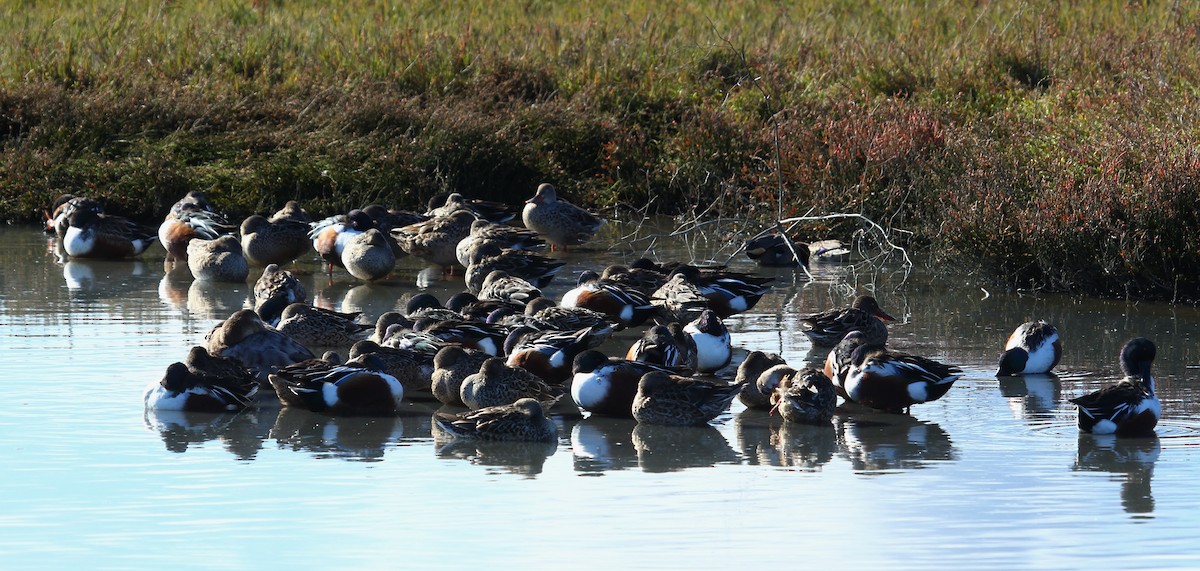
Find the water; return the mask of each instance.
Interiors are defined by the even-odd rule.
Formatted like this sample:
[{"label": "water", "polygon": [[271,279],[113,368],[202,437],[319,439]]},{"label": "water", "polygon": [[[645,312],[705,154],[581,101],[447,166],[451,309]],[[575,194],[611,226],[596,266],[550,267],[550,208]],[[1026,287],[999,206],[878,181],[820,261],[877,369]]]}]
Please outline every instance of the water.
[{"label": "water", "polygon": [[[966,373],[944,399],[913,407],[912,417],[856,411],[838,415],[833,431],[789,424],[737,404],[710,427],[682,429],[638,425],[630,420],[561,418],[558,445],[437,443],[430,436],[430,404],[418,403],[398,419],[342,419],[289,410],[215,416],[144,413],[140,393],[220,319],[249,302],[250,286],[194,284],[185,269],[164,273],[161,248],[134,262],[62,261],[51,242],[34,229],[0,228],[0,403],[0,456],[0,546],[5,568],[225,568],[558,567],[726,568],[755,565],[915,568],[1200,568],[1200,414],[1193,368],[1200,366],[1200,313],[1191,308],[1058,296],[993,293],[967,277],[941,278],[929,269],[870,271],[839,266],[816,267],[814,283],[792,270],[774,270],[780,286],[752,312],[729,320],[736,347],[778,352],[794,365],[818,357],[798,330],[799,316],[845,303],[854,290],[873,290],[885,310],[901,319],[891,328],[893,346],[961,366]],[[1114,357],[1125,338],[1150,336],[1160,347],[1155,365],[1165,416],[1155,438],[1121,440],[1078,434],[1068,399],[1110,382],[1119,374]],[[441,296],[462,286],[407,259],[386,284],[362,285],[343,274],[328,280],[308,261],[310,291],[318,305],[379,315],[422,285]],[[1032,317],[1056,322],[1066,339],[1060,377],[998,382],[993,373],[1000,345],[1015,325]],[[634,242],[613,231],[613,251],[562,253],[570,271],[631,259],[648,245],[657,259],[728,258],[723,239]],[[615,352],[638,334],[631,331],[605,346]],[[570,286],[565,279],[547,289],[557,297]]]}]

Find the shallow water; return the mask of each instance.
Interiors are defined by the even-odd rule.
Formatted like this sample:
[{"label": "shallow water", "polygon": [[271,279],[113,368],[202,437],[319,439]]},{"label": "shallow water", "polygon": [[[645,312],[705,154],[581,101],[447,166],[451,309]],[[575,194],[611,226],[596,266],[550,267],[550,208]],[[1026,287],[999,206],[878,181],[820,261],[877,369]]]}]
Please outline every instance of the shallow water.
[{"label": "shallow water", "polygon": [[[745,563],[811,567],[1115,569],[1200,567],[1200,416],[1194,372],[1200,364],[1200,314],[1193,308],[1058,296],[993,293],[966,278],[940,278],[926,268],[866,272],[846,266],[817,266],[814,282],[793,270],[770,270],[779,286],[751,312],[728,320],[737,348],[778,352],[793,364],[820,357],[797,329],[801,315],[845,304],[855,289],[874,292],[884,308],[901,320],[891,328],[893,346],[961,366],[965,373],[948,395],[905,416],[851,411],[837,415],[833,430],[791,425],[738,404],[707,428],[664,428],[604,418],[561,418],[558,445],[435,444],[430,432],[430,404],[418,403],[398,419],[343,419],[290,410],[213,416],[144,413],[140,393],[220,319],[249,303],[249,285],[199,285],[182,268],[166,273],[159,247],[135,262],[63,261],[51,241],[32,228],[0,228],[0,444],[5,474],[0,485],[0,546],[6,569],[59,567],[148,568],[171,564],[210,569],[268,565],[272,568],[497,567],[527,566],[731,568]],[[1124,339],[1148,335],[1160,347],[1155,367],[1165,414],[1155,437],[1119,440],[1078,434],[1069,400],[1117,378],[1116,354]],[[311,260],[303,265],[316,304],[378,316],[424,286],[441,296],[462,286],[406,259],[387,283],[363,285],[343,273],[327,279]],[[1016,323],[1039,317],[1057,323],[1066,341],[1060,376],[998,382],[993,375],[998,349]],[[649,246],[657,259],[726,259],[730,253],[721,239],[632,242],[615,227],[607,237],[612,250],[563,253],[568,272],[634,258]],[[617,351],[638,333],[629,331],[605,347]],[[557,297],[571,285],[562,279],[546,290]]]}]

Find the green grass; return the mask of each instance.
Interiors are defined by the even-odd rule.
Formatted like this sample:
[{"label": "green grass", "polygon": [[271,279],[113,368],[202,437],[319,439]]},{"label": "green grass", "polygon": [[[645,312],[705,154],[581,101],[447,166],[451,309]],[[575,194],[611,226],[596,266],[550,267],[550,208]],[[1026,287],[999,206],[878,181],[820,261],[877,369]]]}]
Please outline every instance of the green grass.
[{"label": "green grass", "polygon": [[[1200,300],[1200,246],[1192,236],[1197,201],[1197,117],[1200,112],[1200,12],[1182,3],[929,2],[603,2],[344,2],[129,2],[4,2],[0,12],[0,216],[32,223],[59,193],[97,196],[115,211],[150,221],[187,190],[202,189],[233,216],[267,211],[294,197],[322,215],[375,201],[414,209],[443,189],[514,202],[528,198],[538,182],[553,181],[570,199],[600,207],[692,212],[768,218],[779,215],[779,180],[783,187],[782,214],[857,212],[912,235],[911,245],[942,254],[1010,285],[1154,298]],[[850,230],[833,224],[805,227],[814,236]]]}]

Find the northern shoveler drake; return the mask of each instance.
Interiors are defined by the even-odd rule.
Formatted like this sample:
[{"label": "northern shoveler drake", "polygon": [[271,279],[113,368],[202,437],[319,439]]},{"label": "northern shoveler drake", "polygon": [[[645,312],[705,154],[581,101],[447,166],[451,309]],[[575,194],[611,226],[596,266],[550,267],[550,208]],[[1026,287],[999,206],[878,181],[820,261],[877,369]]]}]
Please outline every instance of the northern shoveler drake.
[{"label": "northern shoveler drake", "polygon": [[188,243],[186,261],[195,280],[237,283],[245,283],[249,273],[249,267],[237,238],[231,235],[224,235],[212,240],[197,238]]},{"label": "northern shoveler drake", "polygon": [[761,351],[751,351],[743,361],[739,364],[735,378],[736,382],[743,383],[745,387],[739,396],[739,400],[749,408],[753,409],[768,410],[771,405],[771,396],[782,379],[795,373],[795,370],[787,365],[784,359],[773,353],[769,354]]},{"label": "northern shoveler drake", "polygon": [[1047,373],[1059,362],[1062,352],[1062,347],[1057,329],[1052,325],[1044,321],[1022,323],[1010,336],[999,361],[997,376],[1004,376]]},{"label": "northern shoveler drake", "polygon": [[347,242],[341,255],[342,264],[353,277],[366,281],[377,281],[389,275],[396,265],[396,256],[388,242],[388,238],[379,229],[371,228],[364,232],[350,238]]},{"label": "northern shoveler drake", "polygon": [[708,301],[708,307],[716,311],[719,317],[724,318],[746,311],[754,307],[763,296],[771,290],[771,283],[775,278],[758,276],[747,273],[724,270],[705,271],[695,266],[685,265],[673,271],[678,274],[682,274],[689,282],[694,284],[700,292]]},{"label": "northern shoveler drake", "polygon": [[503,249],[495,243],[486,242],[479,245],[471,251],[465,273],[465,280],[468,291],[478,294],[485,278],[493,271],[499,270],[526,280],[539,288],[543,288],[550,284],[565,262],[557,261],[532,251],[523,250]]},{"label": "northern shoveler drake", "polygon": [[460,390],[460,397],[464,405],[473,410],[493,406],[510,404],[522,398],[531,398],[548,403],[556,402],[563,394],[563,387],[549,384],[540,377],[520,367],[506,365],[503,358],[493,357],[485,361],[477,372],[464,378]]},{"label": "northern shoveler drake", "polygon": [[349,239],[354,236],[376,227],[374,220],[362,210],[356,209],[345,215],[332,216],[310,224],[311,228],[309,235],[314,249],[322,260],[326,262],[328,271],[332,272],[334,266],[342,267],[342,253]]},{"label": "northern shoveler drake", "polygon": [[571,378],[573,365],[575,357],[582,352],[596,347],[608,339],[612,332],[612,327],[606,324],[573,331],[538,331],[529,326],[521,326],[510,332],[505,342],[506,365],[524,368],[549,383],[562,384]]},{"label": "northern shoveler drake", "polygon": [[781,233],[769,233],[746,240],[744,248],[747,257],[764,267],[790,267],[809,266],[810,252],[808,244],[792,241]]},{"label": "northern shoveler drake", "polygon": [[709,309],[709,302],[697,286],[680,273],[670,275],[670,279],[650,296],[651,302],[655,307],[657,312],[655,319],[662,323],[678,322],[683,323],[688,323],[697,319],[705,311]]},{"label": "northern shoveler drake", "polygon": [[743,390],[741,385],[728,385],[673,375],[662,372],[649,372],[639,380],[637,392],[632,405],[632,416],[640,423],[674,426],[703,426],[729,408],[731,401]]},{"label": "northern shoveler drake", "polygon": [[577,355],[573,364],[573,375],[570,389],[572,398],[579,407],[591,413],[615,417],[632,418],[632,403],[637,392],[638,382],[644,374],[654,371],[677,374],[683,371],[648,363],[611,358],[596,350],[588,350]]},{"label": "northern shoveler drake", "polygon": [[629,347],[625,358],[632,361],[638,361],[670,367],[697,369],[697,348],[692,337],[686,333],[678,322],[673,322],[667,325],[656,325],[647,329],[642,336]]},{"label": "northern shoveler drake", "polygon": [[705,310],[698,318],[684,326],[684,332],[691,336],[696,345],[697,353],[697,361],[696,368],[697,372],[713,373],[727,366],[732,361],[732,349],[730,332],[715,311]]},{"label": "northern shoveler drake", "polygon": [[862,331],[866,336],[868,341],[873,344],[882,344],[886,342],[888,334],[886,325],[882,322],[896,320],[881,309],[873,296],[863,295],[855,298],[848,308],[830,310],[812,315],[801,320],[803,333],[808,336],[813,344],[822,347],[834,347],[851,331]]},{"label": "northern shoveler drake", "polygon": [[437,338],[445,342],[460,344],[464,347],[478,349],[494,356],[503,355],[502,347],[508,332],[500,327],[482,322],[462,321],[446,321],[424,318],[414,323],[414,331]]},{"label": "northern shoveler drake", "polygon": [[266,381],[268,373],[280,367],[315,358],[314,354],[308,348],[266,324],[254,311],[243,308],[215,326],[206,336],[206,347],[211,354],[237,359],[245,366],[255,371],[261,383]]},{"label": "northern shoveler drake", "polygon": [[591,213],[569,202],[558,198],[554,186],[548,183],[542,183],[537,189],[533,198],[527,200],[522,212],[522,220],[527,228],[536,232],[554,246],[574,246],[590,241],[599,230],[605,221]]},{"label": "northern shoveler drake", "polygon": [[586,271],[581,273],[576,287],[565,293],[560,301],[560,307],[580,307],[592,310],[604,315],[612,322],[621,327],[639,326],[652,316],[656,309],[648,296],[635,289],[602,279],[593,271]]},{"label": "northern shoveler drake", "polygon": [[484,219],[478,219],[472,222],[469,234],[456,245],[455,253],[460,264],[465,267],[469,265],[472,252],[483,244],[488,243],[494,244],[502,249],[505,248],[514,250],[535,251],[543,250],[547,244],[540,238],[537,233],[527,229],[493,223]]},{"label": "northern shoveler drake", "polygon": [[346,416],[394,416],[401,405],[404,394],[403,386],[398,379],[382,371],[377,362],[372,366],[328,364],[318,360],[298,364],[282,368],[270,375],[270,381],[283,405],[301,408],[314,412]]},{"label": "northern shoveler drake", "polygon": [[167,261],[188,261],[188,246],[193,239],[214,240],[224,235],[232,235],[238,229],[229,223],[222,215],[212,210],[207,201],[199,202],[185,198],[172,207],[158,228],[158,238],[167,252]]},{"label": "northern shoveler drake", "polygon": [[1125,375],[1121,381],[1092,393],[1069,400],[1078,407],[1078,425],[1081,431],[1099,434],[1115,434],[1119,436],[1151,435],[1161,416],[1161,404],[1155,392],[1155,380],[1151,372],[1152,363],[1156,355],[1156,348],[1153,342],[1145,338],[1135,338],[1126,342],[1122,348],[1119,359],[1121,368]]},{"label": "northern shoveler drake", "polygon": [[545,415],[545,407],[534,398],[523,398],[509,405],[489,407],[458,414],[439,412],[434,415],[435,426],[454,438],[502,441],[521,441],[554,442],[558,441],[558,429],[556,423]]},{"label": "northern shoveler drake", "polygon": [[248,261],[257,266],[265,266],[271,264],[288,264],[307,252],[311,247],[311,242],[308,236],[310,228],[309,223],[286,217],[274,222],[258,214],[247,217],[241,224],[241,244]]},{"label": "northern shoveler drake", "polygon": [[76,208],[68,219],[68,227],[62,239],[64,250],[73,257],[111,259],[120,259],[138,256],[154,243],[156,233],[152,230],[123,217],[101,214],[85,208]]},{"label": "northern shoveler drake", "polygon": [[395,377],[403,384],[406,394],[411,396],[423,394],[428,398],[430,390],[430,379],[434,370],[433,355],[410,349],[382,346],[372,340],[360,340],[350,348],[348,357],[351,362],[360,360],[367,355],[372,355],[379,359],[382,371]]},{"label": "northern shoveler drake", "polygon": [[532,300],[542,298],[542,292],[539,287],[519,276],[510,275],[507,271],[497,269],[489,273],[482,283],[477,293],[478,299],[485,300],[497,300],[507,302],[516,305],[525,305]]},{"label": "northern shoveler drake", "polygon": [[56,234],[59,238],[63,238],[69,226],[69,220],[74,211],[80,209],[90,210],[100,215],[105,211],[98,202],[90,198],[69,194],[65,194],[56,199],[50,212],[46,212],[46,234]]},{"label": "northern shoveler drake", "polygon": [[811,368],[806,368],[800,371],[782,378],[771,397],[772,411],[778,411],[785,420],[798,423],[829,426],[837,404],[837,393],[832,381],[821,371]]},{"label": "northern shoveler drake", "polygon": [[840,395],[849,400],[876,409],[891,412],[906,412],[912,405],[932,401],[942,397],[960,376],[961,369],[926,358],[889,350],[881,343],[872,343],[862,331],[850,332],[830,353],[825,364],[824,372],[834,383]]},{"label": "northern shoveler drake", "polygon": [[344,313],[317,307],[304,303],[294,303],[287,306],[282,313],[276,330],[309,347],[349,347],[359,341],[366,339],[375,328],[373,324],[362,324],[357,321],[361,312]]},{"label": "northern shoveler drake", "polygon": [[467,349],[457,345],[447,345],[437,352],[433,359],[434,370],[431,376],[431,390],[435,399],[444,404],[455,405],[462,405],[461,394],[461,386],[466,377],[479,371],[484,361],[493,357],[484,352],[473,349]]},{"label": "northern shoveler drake", "polygon": [[255,284],[253,291],[255,298],[255,310],[264,322],[273,325],[278,323],[284,309],[294,303],[307,303],[307,292],[302,282],[291,272],[282,268],[276,264],[269,264],[264,268],[263,272]]},{"label": "northern shoveler drake", "polygon": [[439,216],[423,222],[393,229],[390,234],[397,242],[402,250],[429,263],[445,267],[454,267],[458,262],[455,250],[459,242],[469,235],[472,223],[477,219],[470,211],[460,210],[446,216]]},{"label": "northern shoveler drake", "polygon": [[189,352],[185,361],[170,364],[162,379],[148,386],[143,396],[146,409],[213,413],[237,411],[254,405],[254,397],[260,386],[253,372],[245,368],[235,359],[211,355],[204,347],[195,346]]},{"label": "northern shoveler drake", "polygon": [[507,204],[489,200],[465,198],[462,194],[455,192],[444,195],[436,195],[430,198],[427,204],[429,209],[426,214],[431,217],[448,216],[460,211],[466,211],[472,214],[473,218],[483,219],[498,224],[502,224],[511,220],[516,216],[515,208]]}]

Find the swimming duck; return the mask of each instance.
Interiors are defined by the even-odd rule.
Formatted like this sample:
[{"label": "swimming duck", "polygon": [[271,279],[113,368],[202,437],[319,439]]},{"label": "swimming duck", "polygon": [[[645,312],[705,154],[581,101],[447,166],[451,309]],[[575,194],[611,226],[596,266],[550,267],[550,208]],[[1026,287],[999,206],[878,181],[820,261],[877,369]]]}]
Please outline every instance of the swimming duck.
[{"label": "swimming duck", "polygon": [[46,234],[56,234],[59,238],[63,238],[69,226],[69,220],[74,211],[78,209],[86,209],[101,215],[104,211],[103,207],[96,201],[90,198],[68,194],[63,194],[52,204],[52,210],[46,213]]},{"label": "swimming duck", "polygon": [[188,243],[186,259],[189,269],[196,280],[220,282],[244,283],[249,273],[249,266],[242,252],[242,247],[233,235],[224,235],[214,239],[195,238]]},{"label": "swimming duck", "polygon": [[810,251],[807,244],[794,242],[780,233],[770,233],[749,239],[744,243],[744,249],[747,257],[764,267],[789,267],[808,266],[810,257]]},{"label": "swimming duck", "polygon": [[647,373],[656,371],[660,372],[678,374],[682,371],[648,363],[611,358],[596,350],[588,350],[577,355],[573,364],[573,373],[570,390],[572,398],[579,407],[591,413],[615,417],[628,418],[632,417],[632,404],[638,388],[639,380]]},{"label": "swimming duck", "polygon": [[314,353],[301,344],[264,323],[262,319],[252,310],[244,309],[235,313],[215,326],[206,336],[206,348],[212,354],[236,359],[248,368],[254,370],[261,382],[265,382],[269,372],[277,368],[316,357]]},{"label": "swimming duck", "polygon": [[68,255],[74,257],[112,259],[120,259],[138,256],[154,243],[156,232],[132,221],[122,217],[98,213],[88,208],[76,208],[68,219],[68,227],[62,239],[63,246]]},{"label": "swimming duck", "polygon": [[887,328],[883,321],[894,321],[895,319],[881,309],[873,296],[862,295],[855,298],[848,308],[830,310],[812,315],[801,320],[804,334],[809,337],[814,345],[825,347],[835,347],[850,331],[863,331],[868,341],[873,344],[882,344],[886,342],[888,333]]},{"label": "swimming duck", "polygon": [[697,365],[697,348],[692,337],[686,333],[678,322],[673,322],[667,325],[656,325],[647,329],[642,336],[630,346],[625,356],[628,360],[645,362],[670,367],[695,369]]},{"label": "swimming duck", "polygon": [[580,207],[558,198],[554,186],[548,183],[542,183],[537,189],[533,198],[527,200],[522,212],[522,218],[525,226],[542,236],[548,242],[555,246],[571,246],[583,244],[593,238],[605,221]]},{"label": "swimming duck", "polygon": [[429,263],[445,267],[452,267],[458,263],[455,250],[459,242],[469,235],[472,223],[477,219],[470,211],[460,210],[449,215],[436,217],[426,221],[394,229],[390,233],[404,251]]},{"label": "swimming duck", "polygon": [[252,406],[259,385],[253,372],[247,369],[234,359],[211,355],[204,347],[195,346],[189,352],[185,361],[170,364],[160,381],[152,384],[145,390],[143,399],[146,409],[214,413],[236,411]]},{"label": "swimming duck", "polygon": [[347,416],[392,416],[397,413],[404,395],[403,386],[398,379],[383,372],[377,362],[368,358],[366,363],[355,365],[340,365],[314,361],[284,367],[271,374],[269,378],[282,404],[324,414]]},{"label": "swimming duck", "polygon": [[358,323],[357,319],[361,316],[361,312],[344,313],[317,307],[304,303],[292,303],[283,310],[276,330],[309,347],[349,347],[361,340],[365,340],[374,329],[374,325]]},{"label": "swimming duck", "polygon": [[[431,217],[448,216],[460,211],[467,211],[475,218],[483,219],[498,224],[502,224],[515,218],[516,212],[510,205],[495,201],[465,198],[462,194],[455,192],[444,195],[438,195],[431,197],[427,204],[429,209],[426,214]],[[443,200],[439,206],[439,199]]]},{"label": "swimming duck", "polygon": [[332,216],[316,222],[310,223],[309,237],[312,241],[313,247],[321,259],[327,263],[327,271],[331,272],[334,266],[342,267],[342,253],[349,239],[354,236],[376,227],[374,220],[362,210],[356,209],[344,215]]},{"label": "swimming duck", "polygon": [[723,368],[732,361],[732,349],[730,332],[715,311],[705,309],[698,318],[684,326],[684,331],[694,340],[697,355],[696,372],[713,373]]},{"label": "swimming duck", "polygon": [[276,264],[268,264],[255,284],[253,291],[255,298],[255,310],[266,323],[273,325],[278,324],[281,314],[286,307],[294,303],[307,303],[307,292],[302,282],[291,272],[282,268]]},{"label": "swimming duck", "polygon": [[783,378],[794,374],[795,370],[787,365],[783,358],[773,353],[766,353],[756,350],[749,353],[743,361],[739,364],[735,378],[735,382],[744,383],[744,388],[738,399],[749,408],[765,410],[769,409],[771,405],[770,399],[779,383]]},{"label": "swimming duck", "polygon": [[942,397],[959,377],[962,370],[930,359],[890,350],[881,343],[873,342],[861,331],[850,332],[830,353],[825,364],[824,372],[834,383],[839,395],[851,401],[880,410],[892,412],[907,412],[911,405],[932,401]]},{"label": "swimming duck", "polygon": [[556,442],[558,438],[558,431],[556,423],[545,415],[545,407],[534,398],[523,398],[509,405],[489,407],[458,414],[439,412],[434,415],[435,426],[456,438],[504,441],[525,441]]},{"label": "swimming duck", "polygon": [[468,291],[478,295],[485,279],[494,271],[503,271],[512,276],[520,277],[538,288],[543,288],[550,284],[565,262],[557,261],[537,253],[525,250],[503,249],[495,243],[484,242],[471,251],[465,273],[465,280]]},{"label": "swimming duck", "polygon": [[167,251],[167,261],[187,261],[188,257],[187,247],[193,239],[213,240],[225,235],[230,235],[237,229],[220,214],[214,211],[202,194],[194,199],[194,194],[198,191],[194,191],[172,207],[158,228],[158,238]]},{"label": "swimming duck", "polygon": [[260,215],[255,214],[247,217],[240,226],[242,248],[248,261],[257,266],[265,266],[271,264],[286,264],[306,253],[312,247],[308,235],[310,228],[309,223],[294,218],[284,217],[276,221],[272,221]]},{"label": "swimming duck", "polygon": [[635,289],[604,280],[595,271],[585,271],[580,274],[577,286],[564,294],[559,305],[566,308],[580,307],[592,310],[604,315],[612,322],[624,327],[641,325],[654,314],[656,308],[648,296]]},{"label": "swimming duck", "polygon": [[435,399],[445,404],[456,405],[462,405],[461,394],[461,386],[466,377],[479,371],[484,361],[493,357],[484,352],[473,349],[467,349],[457,345],[447,345],[439,350],[434,357],[433,363],[434,369],[431,378],[430,388]]},{"label": "swimming duck", "polygon": [[572,331],[538,331],[528,326],[521,326],[510,332],[505,342],[506,364],[522,368],[553,384],[562,384],[571,378],[574,359],[579,353],[596,347],[608,339],[612,332],[611,326],[605,324]]},{"label": "swimming duck", "polygon": [[1007,340],[1004,353],[1000,356],[997,376],[1004,376],[1047,373],[1060,361],[1062,348],[1057,330],[1054,326],[1044,321],[1021,323]]},{"label": "swimming duck", "polygon": [[806,368],[782,379],[771,396],[772,411],[778,411],[785,420],[804,424],[829,425],[837,405],[837,393],[832,381],[822,372],[812,368]]},{"label": "swimming duck", "polygon": [[1115,434],[1119,436],[1151,435],[1161,416],[1161,404],[1155,392],[1155,380],[1151,372],[1152,363],[1156,355],[1156,348],[1153,342],[1145,338],[1135,338],[1126,342],[1122,348],[1119,359],[1121,368],[1125,375],[1121,381],[1092,393],[1069,400],[1078,407],[1078,425],[1081,431],[1099,434]]},{"label": "swimming duck", "polygon": [[499,247],[515,250],[538,251],[545,248],[545,241],[538,237],[537,233],[527,229],[493,223],[484,219],[478,219],[472,222],[469,234],[456,245],[455,253],[460,264],[465,267],[469,265],[472,252],[485,243],[495,244]]},{"label": "swimming duck", "polygon": [[658,371],[645,374],[639,381],[637,392],[632,405],[632,415],[640,423],[674,426],[703,426],[729,408],[731,401],[743,390],[741,385],[725,385],[692,378],[676,376]]},{"label": "swimming duck", "polygon": [[376,281],[385,277],[394,269],[396,262],[396,256],[388,242],[388,238],[379,229],[371,228],[364,232],[350,238],[346,243],[341,255],[342,264],[353,277],[367,281]]},{"label": "swimming duck", "polygon": [[493,357],[485,361],[477,372],[464,378],[460,390],[460,399],[467,408],[475,409],[510,404],[522,398],[532,398],[546,403],[556,402],[563,394],[563,387],[549,384],[540,377],[520,367],[506,365],[503,358]]}]

